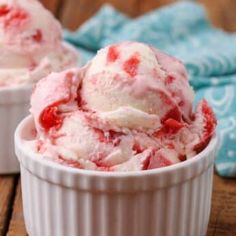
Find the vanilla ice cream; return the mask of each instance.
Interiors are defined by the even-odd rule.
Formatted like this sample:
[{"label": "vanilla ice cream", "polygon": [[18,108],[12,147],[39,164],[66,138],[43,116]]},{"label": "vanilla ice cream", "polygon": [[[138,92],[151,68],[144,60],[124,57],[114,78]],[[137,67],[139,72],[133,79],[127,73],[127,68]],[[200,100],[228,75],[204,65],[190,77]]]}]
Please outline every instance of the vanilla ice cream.
[{"label": "vanilla ice cream", "polygon": [[65,45],[62,41],[62,30],[59,23],[48,10],[43,7],[39,1],[33,0],[0,0],[0,88],[1,88],[23,84],[31,84],[35,82],[53,71],[60,71],[76,65],[76,52],[70,47]]},{"label": "vanilla ice cream", "polygon": [[80,69],[72,69],[59,73],[53,73],[41,80],[36,86],[31,99],[31,112],[34,118],[36,130],[35,140],[26,143],[34,151],[65,165],[85,169],[113,171],[129,171],[153,169],[171,165],[193,157],[205,148],[215,131],[216,121],[213,111],[205,100],[201,101],[194,112],[192,106],[194,95],[193,91],[188,82],[187,72],[181,62],[147,45],[136,42],[125,42],[109,46],[99,51],[97,55],[86,65]]}]

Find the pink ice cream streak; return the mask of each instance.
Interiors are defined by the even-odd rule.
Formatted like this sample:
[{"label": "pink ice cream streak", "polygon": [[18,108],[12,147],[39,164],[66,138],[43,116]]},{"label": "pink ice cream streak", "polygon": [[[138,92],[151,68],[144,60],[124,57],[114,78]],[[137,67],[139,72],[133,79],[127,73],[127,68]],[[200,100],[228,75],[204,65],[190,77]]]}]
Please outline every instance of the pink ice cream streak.
[{"label": "pink ice cream streak", "polygon": [[201,101],[198,105],[195,112],[192,111],[193,91],[188,82],[187,73],[181,62],[147,45],[136,42],[125,42],[109,46],[99,51],[97,55],[87,65],[80,69],[72,69],[59,73],[52,73],[37,84],[31,97],[31,112],[34,118],[37,134],[35,140],[31,142],[36,151],[65,165],[77,168],[97,170],[116,171],[127,171],[144,170],[168,166],[191,158],[204,149],[210,140],[215,131],[216,123],[215,115],[205,100]]},{"label": "pink ice cream streak", "polygon": [[23,84],[30,84],[44,77],[52,71],[60,71],[76,65],[76,52],[62,42],[62,30],[59,23],[48,10],[43,7],[39,1],[35,0],[0,0],[0,81],[0,87],[13,86]]}]

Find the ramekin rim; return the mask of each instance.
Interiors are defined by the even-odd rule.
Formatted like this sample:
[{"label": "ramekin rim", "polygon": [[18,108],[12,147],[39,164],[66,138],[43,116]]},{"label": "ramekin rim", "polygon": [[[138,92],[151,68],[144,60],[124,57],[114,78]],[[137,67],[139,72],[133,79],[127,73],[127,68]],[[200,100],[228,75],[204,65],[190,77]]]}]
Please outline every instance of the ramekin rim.
[{"label": "ramekin rim", "polygon": [[107,171],[89,170],[76,168],[64,165],[57,162],[40,154],[32,152],[33,153],[26,153],[24,149],[24,145],[19,145],[23,142],[20,137],[20,134],[25,126],[33,119],[32,115],[29,115],[23,119],[19,124],[16,129],[15,134],[15,148],[21,150],[27,158],[29,158],[38,164],[42,165],[49,168],[62,172],[66,173],[82,175],[93,177],[114,178],[146,176],[150,176],[158,174],[170,173],[171,172],[176,171],[182,168],[186,168],[199,162],[207,156],[207,153],[211,153],[217,144],[218,140],[216,134],[214,134],[205,149],[190,159],[168,166],[149,170],[129,171],[115,171],[111,172]]}]

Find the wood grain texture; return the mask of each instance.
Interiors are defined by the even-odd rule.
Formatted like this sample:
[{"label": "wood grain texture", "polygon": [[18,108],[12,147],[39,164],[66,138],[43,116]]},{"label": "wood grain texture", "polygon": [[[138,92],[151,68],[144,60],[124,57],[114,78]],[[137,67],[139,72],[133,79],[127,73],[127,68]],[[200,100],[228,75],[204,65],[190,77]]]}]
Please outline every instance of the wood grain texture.
[{"label": "wood grain texture", "polygon": [[89,18],[96,13],[103,4],[108,2],[118,9],[127,14],[131,16],[134,16],[138,14],[138,0],[131,0],[127,1],[113,0],[108,1],[98,0],[97,1],[91,0],[64,0],[63,5],[63,11],[59,14],[59,18],[64,26],[73,30],[77,28],[79,26],[85,21]]},{"label": "wood grain texture", "polygon": [[[117,0],[55,0],[41,0],[47,8],[51,10],[61,21],[64,27],[74,30],[78,27],[93,15],[94,15],[99,8],[105,3],[109,3],[126,14],[132,17],[138,16],[142,14],[168,4],[176,2],[176,0],[127,0],[125,1]],[[228,31],[236,31],[236,0],[195,0],[204,5],[206,8],[209,18],[214,25]]]},{"label": "wood grain texture", "polygon": [[212,207],[210,220],[208,232],[207,236],[236,236],[236,179],[224,179],[216,175],[214,177],[214,185],[212,203]]},{"label": "wood grain texture", "polygon": [[228,31],[236,31],[236,1],[234,0],[213,0],[215,1],[209,0],[197,0],[201,3],[206,7],[209,17],[214,25]]},{"label": "wood grain texture", "polygon": [[58,7],[59,9],[60,0],[40,0],[44,6],[56,15],[57,15]]},{"label": "wood grain texture", "polygon": [[176,2],[176,0],[149,0],[143,1],[145,0],[139,0],[139,4],[138,2],[139,8],[139,15],[140,15],[155,9],[166,5],[169,4]]},{"label": "wood grain texture", "polygon": [[13,208],[11,219],[7,236],[25,236],[27,235],[24,222],[23,213],[22,203],[21,190],[21,186],[19,181],[16,191],[16,194],[14,203]]},{"label": "wood grain texture", "polygon": [[0,235],[3,236],[8,226],[10,214],[12,206],[11,205],[11,201],[13,196],[14,190],[14,182],[15,184],[14,176],[0,176]]}]

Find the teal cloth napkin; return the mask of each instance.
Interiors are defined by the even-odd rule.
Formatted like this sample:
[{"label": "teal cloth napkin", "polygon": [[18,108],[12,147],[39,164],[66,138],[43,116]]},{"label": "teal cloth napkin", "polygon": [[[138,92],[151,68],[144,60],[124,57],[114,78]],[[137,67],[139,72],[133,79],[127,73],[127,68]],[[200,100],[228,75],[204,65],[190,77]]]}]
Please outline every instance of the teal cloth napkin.
[{"label": "teal cloth napkin", "polygon": [[207,18],[206,12],[202,6],[191,2],[180,2],[151,12],[138,18],[132,19],[118,11],[109,5],[103,6],[97,14],[86,22],[75,32],[65,31],[64,38],[70,43],[76,46],[80,52],[81,56],[81,64],[83,64],[93,56],[98,49],[112,43],[127,40],[132,40],[144,42],[152,45],[182,60],[186,66],[190,76],[190,82],[196,92],[196,102],[205,97],[213,107],[218,119],[218,126],[217,130],[219,138],[218,151],[216,162],[216,170],[220,175],[228,177],[236,177],[236,34],[228,34],[218,29],[212,27]]}]

